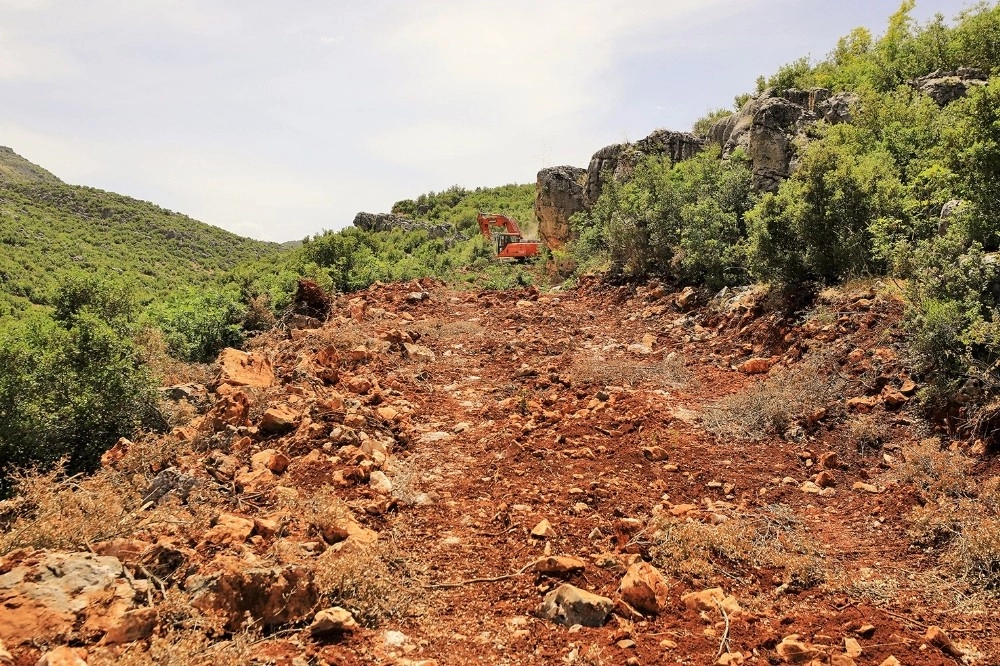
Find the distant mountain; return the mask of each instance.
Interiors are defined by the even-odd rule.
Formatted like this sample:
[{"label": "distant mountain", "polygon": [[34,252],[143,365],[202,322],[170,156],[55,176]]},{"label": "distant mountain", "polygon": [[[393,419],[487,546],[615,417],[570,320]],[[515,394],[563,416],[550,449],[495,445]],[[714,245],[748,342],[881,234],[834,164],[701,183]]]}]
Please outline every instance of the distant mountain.
[{"label": "distant mountain", "polygon": [[47,183],[58,184],[63,182],[54,175],[41,167],[30,162],[16,153],[10,147],[0,146],[0,185],[20,183]]},{"label": "distant mountain", "polygon": [[245,238],[147,202],[88,187],[68,185],[45,169],[32,163],[6,147],[0,147],[0,316],[16,314],[30,306],[47,304],[65,272],[79,269],[111,275],[121,275],[136,281],[147,298],[159,297],[180,286],[201,284],[244,261],[265,258],[282,252],[280,245]]}]

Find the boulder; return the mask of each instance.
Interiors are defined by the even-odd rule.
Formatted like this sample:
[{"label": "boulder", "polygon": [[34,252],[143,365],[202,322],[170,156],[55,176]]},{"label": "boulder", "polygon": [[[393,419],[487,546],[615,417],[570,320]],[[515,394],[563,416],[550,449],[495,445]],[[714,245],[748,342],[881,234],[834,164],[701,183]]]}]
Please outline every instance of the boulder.
[{"label": "boulder", "polygon": [[213,525],[204,535],[203,541],[208,544],[233,546],[245,542],[253,532],[254,524],[252,520],[238,516],[224,513],[218,516]]},{"label": "boulder", "polygon": [[666,579],[660,571],[647,562],[637,562],[629,567],[620,585],[620,593],[623,600],[631,606],[644,613],[656,614],[663,610],[667,603],[669,592],[669,586]]},{"label": "boulder", "polygon": [[543,169],[537,173],[534,212],[539,224],[539,236],[548,249],[558,249],[572,238],[569,220],[573,214],[586,210],[586,201],[584,187],[587,175],[587,170],[571,166],[560,166]]},{"label": "boulder", "polygon": [[539,616],[565,626],[580,625],[590,627],[599,627],[604,624],[614,605],[613,601],[609,598],[591,593],[569,584],[563,584],[546,595],[537,611]]},{"label": "boulder", "polygon": [[337,606],[318,611],[308,629],[313,636],[320,637],[334,634],[340,634],[351,631],[359,627],[351,613],[342,607]]},{"label": "boulder", "polygon": [[981,70],[964,67],[954,71],[937,70],[908,82],[910,86],[933,99],[941,107],[966,96],[971,87],[987,85],[987,74]]},{"label": "boulder", "polygon": [[272,385],[275,380],[272,364],[269,359],[259,353],[248,353],[231,348],[226,348],[220,354],[217,361],[219,368],[218,375],[213,385],[215,389],[224,384],[232,386],[246,386],[256,388],[266,388]]},{"label": "boulder", "polygon": [[248,618],[265,628],[302,621],[309,616],[320,597],[310,569],[295,565],[245,568],[247,563],[235,558],[220,555],[208,566],[209,572],[191,576],[185,581],[184,588],[189,593],[191,606],[208,613],[218,613],[225,621],[227,631],[238,631]]},{"label": "boulder", "polygon": [[584,192],[588,208],[594,204],[602,192],[605,177],[609,174],[618,180],[629,177],[638,163],[646,156],[665,156],[675,163],[692,157],[704,148],[704,140],[692,134],[659,129],[635,143],[615,144],[600,149],[593,155],[587,169],[587,177]]},{"label": "boulder", "polygon": [[557,577],[564,577],[584,570],[585,566],[585,562],[579,558],[570,556],[561,555],[557,556],[550,556],[544,557],[536,561],[534,565],[535,570],[540,574]]},{"label": "boulder", "polygon": [[149,608],[144,607],[150,588],[148,581],[131,579],[118,558],[85,553],[68,553],[19,550],[0,560],[0,632],[0,638],[7,646],[16,647],[35,642],[50,643],[73,641],[93,641],[109,635],[114,639],[136,640],[148,636],[155,621],[149,623]]},{"label": "boulder", "polygon": [[36,666],[87,666],[87,661],[88,654],[86,650],[82,648],[74,648],[62,646],[45,653],[36,663]]},{"label": "boulder", "polygon": [[277,405],[267,409],[262,416],[260,423],[260,429],[264,432],[271,434],[280,434],[288,432],[295,428],[300,415],[286,405]]}]

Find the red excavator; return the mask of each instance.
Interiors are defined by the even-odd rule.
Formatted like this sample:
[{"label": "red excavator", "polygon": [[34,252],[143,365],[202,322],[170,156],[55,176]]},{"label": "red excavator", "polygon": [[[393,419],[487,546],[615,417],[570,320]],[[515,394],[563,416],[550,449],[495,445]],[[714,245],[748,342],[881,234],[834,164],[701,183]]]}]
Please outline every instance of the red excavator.
[{"label": "red excavator", "polygon": [[[498,259],[505,260],[525,261],[531,257],[537,256],[540,250],[541,242],[536,240],[524,240],[523,236],[516,221],[508,216],[500,214],[487,214],[480,212],[477,217],[481,232],[483,236],[494,241]],[[496,232],[491,231],[495,226],[504,230]]]}]

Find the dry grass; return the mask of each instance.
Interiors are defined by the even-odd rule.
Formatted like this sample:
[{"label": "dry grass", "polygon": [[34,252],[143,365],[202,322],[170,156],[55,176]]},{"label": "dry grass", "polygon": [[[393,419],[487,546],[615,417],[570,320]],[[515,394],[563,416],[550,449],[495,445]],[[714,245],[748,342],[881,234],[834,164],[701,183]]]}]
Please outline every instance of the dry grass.
[{"label": "dry grass", "polygon": [[224,621],[204,614],[191,607],[185,595],[177,589],[167,589],[157,606],[160,621],[157,632],[147,641],[140,641],[126,645],[123,650],[114,647],[92,650],[88,662],[92,666],[242,666],[256,661],[255,657],[259,654],[259,644],[264,639],[259,630],[251,626],[226,638],[223,628]]},{"label": "dry grass", "polygon": [[751,384],[746,391],[726,396],[707,409],[701,416],[705,429],[719,439],[742,441],[757,441],[782,434],[794,424],[803,422],[812,414],[827,407],[838,399],[845,381],[837,374],[834,364],[824,357],[806,358],[794,367]]},{"label": "dry grass", "polygon": [[908,533],[912,543],[926,552],[938,555],[940,564],[956,580],[964,584],[973,593],[986,592],[994,595],[1000,592],[1000,477],[991,477],[984,482],[970,473],[974,461],[959,452],[942,449],[938,439],[927,439],[905,451],[904,461],[894,470],[899,480],[916,488],[925,502],[907,514]]},{"label": "dry grass", "polygon": [[214,508],[228,503],[229,498],[213,484],[197,484],[185,504],[169,493],[157,506],[142,511],[141,499],[155,471],[172,464],[185,445],[149,439],[136,441],[115,469],[103,468],[91,476],[66,477],[60,466],[48,472],[26,471],[15,477],[16,491],[14,498],[0,502],[0,555],[19,548],[51,548],[81,550],[103,540],[134,537],[146,530],[156,530],[159,523],[166,523],[181,531],[197,533],[206,529],[213,516]]},{"label": "dry grass", "polygon": [[327,606],[340,606],[350,610],[358,622],[366,626],[373,627],[387,620],[406,617],[419,596],[419,587],[413,582],[408,559],[392,545],[391,540],[381,540],[369,548],[341,553],[329,550],[320,555],[315,564],[315,581]]},{"label": "dry grass", "polygon": [[676,352],[670,352],[662,360],[643,363],[627,358],[604,358],[597,356],[575,357],[569,373],[578,381],[608,386],[635,386],[644,384],[659,388],[678,389],[688,386],[692,379],[692,374],[688,368],[685,356]]},{"label": "dry grass", "polygon": [[891,428],[884,418],[871,414],[859,414],[846,421],[845,427],[848,438],[853,442],[859,453],[864,456],[880,451],[885,444],[890,441],[892,434]]},{"label": "dry grass", "polygon": [[135,515],[140,499],[138,492],[124,478],[108,479],[65,477],[60,467],[46,473],[27,472],[15,477],[17,492],[14,498],[0,503],[0,512],[5,528],[0,538],[0,553],[4,554],[19,548],[82,549],[94,542],[131,534],[139,521]]},{"label": "dry grass", "polygon": [[717,525],[663,516],[654,523],[653,544],[650,550],[656,564],[667,572],[692,584],[703,584],[719,578],[750,574],[754,569],[775,568],[783,571],[785,584],[791,589],[806,589],[827,581],[828,573],[821,551],[802,534],[799,521],[787,506],[771,505],[756,513],[737,515]]}]

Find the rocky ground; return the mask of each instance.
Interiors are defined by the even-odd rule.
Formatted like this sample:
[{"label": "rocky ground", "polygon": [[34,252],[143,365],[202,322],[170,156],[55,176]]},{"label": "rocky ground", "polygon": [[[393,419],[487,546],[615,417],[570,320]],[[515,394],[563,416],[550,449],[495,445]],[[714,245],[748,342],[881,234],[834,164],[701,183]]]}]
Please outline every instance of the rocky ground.
[{"label": "rocky ground", "polygon": [[[811,309],[782,315],[757,291],[668,293],[658,285],[612,287],[590,282],[568,291],[458,292],[429,282],[382,286],[334,302],[325,323],[302,317],[256,341],[249,353],[226,350],[211,383],[179,385],[164,392],[177,426],[171,434],[118,443],[94,477],[28,476],[19,497],[1,504],[0,663],[31,664],[660,664],[906,664],[995,663],[1000,657],[990,581],[989,503],[998,498],[995,464],[980,442],[951,441],[926,423],[914,403],[921,382],[908,371],[899,329],[902,302],[884,285],[823,294]],[[957,527],[965,519],[982,521],[964,537]]]}]

